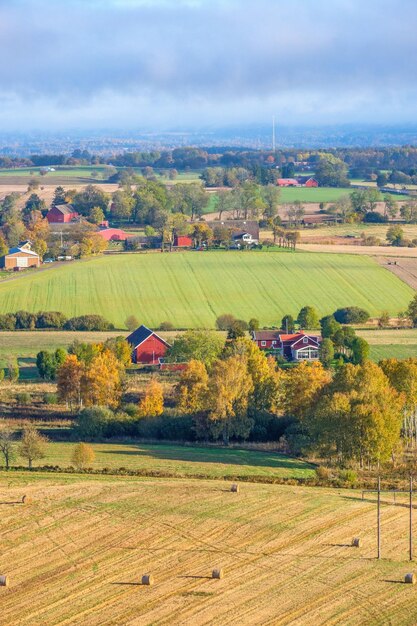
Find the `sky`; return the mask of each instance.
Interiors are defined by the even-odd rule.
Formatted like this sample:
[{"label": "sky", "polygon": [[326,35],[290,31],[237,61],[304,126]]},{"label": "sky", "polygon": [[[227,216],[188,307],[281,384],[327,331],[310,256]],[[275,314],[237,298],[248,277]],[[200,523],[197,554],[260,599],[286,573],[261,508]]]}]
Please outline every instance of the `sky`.
[{"label": "sky", "polygon": [[417,51],[417,0],[0,0],[0,130],[48,130],[111,128],[160,130],[164,129],[222,127],[233,124],[268,123],[274,114],[279,125],[357,124],[372,123],[404,124],[417,121],[417,83],[415,79]]}]

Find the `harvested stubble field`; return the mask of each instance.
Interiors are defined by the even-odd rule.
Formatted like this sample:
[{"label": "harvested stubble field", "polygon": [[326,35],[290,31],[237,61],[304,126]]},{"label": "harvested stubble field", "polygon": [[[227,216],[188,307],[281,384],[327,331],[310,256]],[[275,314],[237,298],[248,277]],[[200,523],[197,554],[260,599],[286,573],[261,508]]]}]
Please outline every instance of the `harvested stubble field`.
[{"label": "harvested stubble field", "polygon": [[[0,569],[10,577],[10,587],[0,589],[0,626],[82,626],[174,624],[188,625],[249,624],[299,625],[342,624],[346,626],[414,625],[417,621],[416,588],[402,583],[405,572],[412,570],[407,558],[407,509],[400,503],[382,506],[383,561],[376,561],[375,502],[361,501],[358,492],[252,484],[242,485],[239,494],[231,493],[229,482],[174,480],[0,473],[0,534],[2,542]],[[156,582],[151,588],[140,584],[142,574],[151,572]],[[226,575],[222,580],[210,579],[212,568],[223,567]],[[362,538],[363,547],[356,549],[349,546],[354,535]],[[19,504],[23,493],[34,499],[30,505]]]},{"label": "harvested stubble field", "polygon": [[385,309],[396,315],[399,309],[405,309],[414,292],[398,278],[379,266],[373,259],[358,256],[283,252],[235,251],[190,252],[168,254],[137,254],[95,258],[25,275],[13,280],[0,283],[0,314],[24,309],[35,312],[42,310],[59,310],[70,316],[92,313],[102,314],[119,328],[123,327],[126,317],[133,314],[145,324],[155,327],[167,319],[179,328],[213,328],[217,316],[226,312],[247,320],[254,317],[260,320],[261,325],[276,325],[285,313],[297,315],[301,307],[307,304],[315,306],[322,315],[329,313],[342,306],[355,305],[365,308],[372,315],[378,315]]}]

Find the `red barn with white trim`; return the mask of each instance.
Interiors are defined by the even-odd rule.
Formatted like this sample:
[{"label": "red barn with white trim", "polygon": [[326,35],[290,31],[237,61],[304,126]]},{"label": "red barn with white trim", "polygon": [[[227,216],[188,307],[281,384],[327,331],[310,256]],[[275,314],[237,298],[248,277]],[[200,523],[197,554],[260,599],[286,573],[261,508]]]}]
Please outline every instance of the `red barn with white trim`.
[{"label": "red barn with white trim", "polygon": [[156,333],[145,326],[143,324],[126,338],[126,341],[132,345],[132,361],[137,364],[158,365],[162,357],[164,357],[168,349],[171,345],[163,339]]}]

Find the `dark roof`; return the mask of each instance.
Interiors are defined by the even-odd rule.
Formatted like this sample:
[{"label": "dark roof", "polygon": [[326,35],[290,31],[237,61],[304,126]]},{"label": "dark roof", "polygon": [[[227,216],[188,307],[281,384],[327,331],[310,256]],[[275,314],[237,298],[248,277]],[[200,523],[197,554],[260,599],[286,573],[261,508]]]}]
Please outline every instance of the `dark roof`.
[{"label": "dark roof", "polygon": [[257,331],[253,331],[252,335],[254,340],[256,341],[260,341],[279,340],[281,331],[279,330],[259,330]]},{"label": "dark roof", "polygon": [[300,184],[305,184],[307,181],[312,180],[316,181],[317,180],[313,177],[315,176],[302,176],[297,178],[297,182]]},{"label": "dark roof", "polygon": [[153,331],[143,325],[142,325],[131,333],[126,339],[127,342],[131,344],[135,348],[137,347],[147,339],[153,335],[157,337],[162,342],[169,346],[168,342],[167,342]]},{"label": "dark roof", "polygon": [[72,204],[58,204],[52,207],[56,209],[60,212],[65,215],[72,214],[76,212]]}]

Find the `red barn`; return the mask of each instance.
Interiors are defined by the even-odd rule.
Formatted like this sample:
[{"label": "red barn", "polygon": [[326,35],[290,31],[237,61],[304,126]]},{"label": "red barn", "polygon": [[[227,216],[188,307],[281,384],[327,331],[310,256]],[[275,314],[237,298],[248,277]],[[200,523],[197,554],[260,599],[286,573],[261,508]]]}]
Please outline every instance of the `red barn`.
[{"label": "red barn", "polygon": [[294,178],[278,178],[277,181],[277,185],[281,187],[294,187],[299,186],[299,185],[298,181]]},{"label": "red barn", "polygon": [[298,180],[298,184],[302,186],[311,188],[314,187],[318,187],[319,185],[318,181],[313,177],[310,177],[307,176],[303,177],[299,177]]},{"label": "red barn", "polygon": [[77,219],[79,216],[71,204],[60,204],[52,207],[48,212],[46,216],[48,221],[50,224],[61,223],[69,223]]},{"label": "red barn", "polygon": [[160,363],[160,359],[165,356],[170,344],[163,339],[153,331],[143,325],[142,325],[129,335],[126,340],[131,344],[133,349],[132,354],[132,361],[139,364],[156,365]]},{"label": "red barn", "polygon": [[193,246],[193,240],[190,236],[184,235],[175,235],[174,240],[174,244],[173,242],[174,247],[186,247],[188,248]]},{"label": "red barn", "polygon": [[134,236],[134,235],[127,233],[121,229],[115,228],[103,228],[98,231],[98,233],[101,237],[107,241],[124,241],[128,238]]}]

